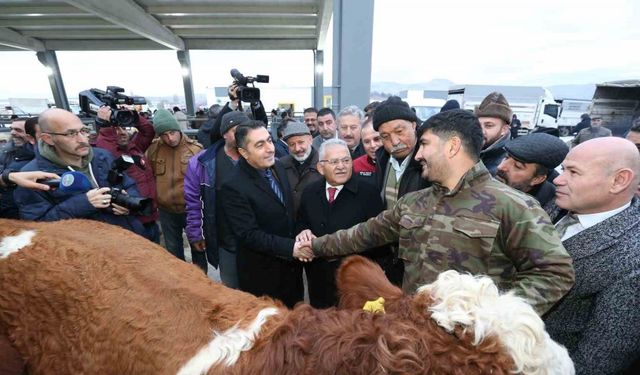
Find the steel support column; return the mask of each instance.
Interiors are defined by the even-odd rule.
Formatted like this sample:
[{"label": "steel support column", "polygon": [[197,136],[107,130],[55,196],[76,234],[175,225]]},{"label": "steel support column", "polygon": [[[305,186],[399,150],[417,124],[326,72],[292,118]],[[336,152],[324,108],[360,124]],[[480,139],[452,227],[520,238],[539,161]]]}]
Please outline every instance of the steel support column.
[{"label": "steel support column", "polygon": [[373,22],[374,0],[334,0],[333,21],[333,96],[332,108],[336,111],[348,105],[356,105],[362,108],[369,103],[371,80],[371,65]]},{"label": "steel support column", "polygon": [[323,50],[314,50],[314,79],[313,102],[313,106],[317,109],[324,107],[324,54]]},{"label": "steel support column", "polygon": [[185,99],[186,104],[187,108],[187,113],[190,115],[195,115],[194,94],[192,79],[192,75],[190,62],[189,51],[177,51],[177,56],[181,66],[182,70],[182,77],[184,89]]},{"label": "steel support column", "polygon": [[51,50],[37,52],[37,58],[45,67],[50,69],[50,73],[48,77],[56,107],[63,109],[70,110],[70,108],[60,71],[55,51]]}]

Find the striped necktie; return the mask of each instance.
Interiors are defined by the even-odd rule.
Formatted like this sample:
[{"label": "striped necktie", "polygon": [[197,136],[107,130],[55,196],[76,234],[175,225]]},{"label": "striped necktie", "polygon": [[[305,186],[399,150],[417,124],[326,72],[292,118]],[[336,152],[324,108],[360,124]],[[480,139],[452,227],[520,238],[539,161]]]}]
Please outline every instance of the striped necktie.
[{"label": "striped necktie", "polygon": [[271,188],[281,202],[284,203],[283,193],[282,192],[278,184],[278,183],[274,177],[272,172],[271,169],[266,169],[265,172],[265,176],[269,183]]}]

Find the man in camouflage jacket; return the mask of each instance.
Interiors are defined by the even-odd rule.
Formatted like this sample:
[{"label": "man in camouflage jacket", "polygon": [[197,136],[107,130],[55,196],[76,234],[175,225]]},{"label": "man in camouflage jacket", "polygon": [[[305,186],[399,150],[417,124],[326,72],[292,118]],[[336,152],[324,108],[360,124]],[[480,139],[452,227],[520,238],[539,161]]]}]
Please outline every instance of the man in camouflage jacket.
[{"label": "man in camouflage jacket", "polygon": [[392,208],[365,222],[344,230],[312,240],[314,256],[335,256],[358,252],[395,241],[399,241],[399,256],[405,263],[403,286],[405,292],[412,293],[420,286],[434,281],[439,273],[451,269],[463,272],[489,275],[502,290],[512,290],[525,299],[541,314],[553,306],[574,285],[574,272],[571,259],[564,248],[548,216],[541,208],[535,199],[493,179],[478,157],[483,141],[481,128],[475,115],[461,110],[451,110],[432,117],[420,128],[420,147],[415,157],[423,165],[423,177],[433,181],[432,187],[407,194]]}]

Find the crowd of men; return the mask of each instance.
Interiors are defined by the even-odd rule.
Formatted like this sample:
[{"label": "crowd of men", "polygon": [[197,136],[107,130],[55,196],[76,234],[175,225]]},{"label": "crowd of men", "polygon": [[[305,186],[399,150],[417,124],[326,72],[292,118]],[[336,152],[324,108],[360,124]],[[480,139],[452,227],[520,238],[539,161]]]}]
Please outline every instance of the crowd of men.
[{"label": "crowd of men", "polygon": [[[567,347],[579,374],[612,374],[630,370],[640,355],[640,198],[640,122],[637,118],[625,139],[615,137],[594,118],[569,145],[553,135],[538,133],[513,138],[513,121],[517,121],[506,98],[501,93],[490,93],[473,113],[448,102],[441,112],[422,122],[408,105],[396,96],[362,109],[350,105],[336,112],[329,108],[305,109],[301,121],[287,116],[278,124],[276,140],[267,129],[267,118],[259,103],[252,103],[250,112],[244,111],[233,84],[229,89],[229,102],[217,108],[198,134],[200,143],[186,136],[179,116],[159,109],[150,121],[140,115],[134,136],[125,128],[109,123],[110,108],[101,108],[95,147],[88,142],[90,130],[75,114],[59,109],[49,109],[36,118],[14,121],[11,126],[12,139],[3,152],[0,206],[2,216],[40,221],[86,218],[118,225],[159,243],[161,236],[168,252],[184,260],[183,232],[188,240],[193,262],[206,273],[209,265],[219,269],[223,284],[255,294],[274,297],[291,307],[304,299],[304,276],[307,281],[309,302],[318,309],[337,305],[335,273],[343,256],[360,253],[379,263],[391,281],[410,294],[448,269],[490,276],[501,289],[510,290],[530,303],[544,319],[551,337]],[[43,179],[55,179],[71,171],[87,178],[85,189],[55,188],[39,183]],[[128,196],[149,198],[150,208],[140,212],[115,198],[119,191]],[[136,161],[116,180],[115,167],[127,155]]]}]

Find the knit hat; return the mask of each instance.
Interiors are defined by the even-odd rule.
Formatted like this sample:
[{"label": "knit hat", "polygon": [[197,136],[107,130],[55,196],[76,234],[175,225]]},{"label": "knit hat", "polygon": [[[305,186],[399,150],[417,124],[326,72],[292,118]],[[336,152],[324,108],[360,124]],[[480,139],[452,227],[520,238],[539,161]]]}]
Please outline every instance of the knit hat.
[{"label": "knit hat", "polygon": [[553,169],[562,163],[569,151],[569,147],[559,138],[549,134],[543,133],[533,133],[508,141],[504,147],[509,154],[516,160],[526,163],[537,163],[549,169]]},{"label": "knit hat", "polygon": [[165,109],[158,109],[153,118],[153,124],[156,135],[161,135],[168,131],[181,131],[180,126],[175,118],[171,112]]},{"label": "knit hat", "polygon": [[297,121],[289,121],[286,126],[283,134],[282,139],[286,141],[289,137],[300,135],[311,135],[310,131],[307,125]]},{"label": "knit hat", "polygon": [[508,124],[510,124],[512,120],[512,111],[507,100],[501,93],[493,92],[484,98],[480,105],[476,108],[475,113],[477,117],[490,117],[502,119],[504,121]]},{"label": "knit hat", "polygon": [[440,112],[444,112],[450,110],[456,109],[460,109],[460,105],[457,100],[452,99],[450,100],[448,100],[441,108]]},{"label": "knit hat", "polygon": [[382,124],[389,121],[400,119],[418,123],[419,119],[407,103],[403,101],[400,97],[392,96],[376,107],[373,116],[373,127],[376,132]]},{"label": "knit hat", "polygon": [[220,130],[220,135],[222,136],[228,131],[234,127],[240,125],[245,125],[250,124],[251,120],[249,118],[244,112],[236,111],[232,111],[224,114],[221,121]]}]

